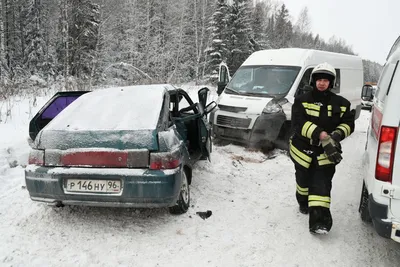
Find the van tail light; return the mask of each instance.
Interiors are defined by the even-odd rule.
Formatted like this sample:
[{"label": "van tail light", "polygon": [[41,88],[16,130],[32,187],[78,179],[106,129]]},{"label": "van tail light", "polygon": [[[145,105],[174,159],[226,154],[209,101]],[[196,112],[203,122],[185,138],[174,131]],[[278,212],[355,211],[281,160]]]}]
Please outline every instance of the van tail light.
[{"label": "van tail light", "polygon": [[179,150],[176,150],[172,152],[150,153],[150,169],[152,170],[169,169],[173,169],[178,167],[181,163],[181,154]]},{"label": "van tail light", "polygon": [[378,150],[375,175],[376,179],[381,181],[388,182],[392,183],[392,175],[396,143],[398,128],[394,127],[382,126],[381,128],[378,146]]},{"label": "van tail light", "polygon": [[45,161],[44,163],[45,151],[43,150],[31,149],[29,155],[28,164],[43,166],[44,166]]}]

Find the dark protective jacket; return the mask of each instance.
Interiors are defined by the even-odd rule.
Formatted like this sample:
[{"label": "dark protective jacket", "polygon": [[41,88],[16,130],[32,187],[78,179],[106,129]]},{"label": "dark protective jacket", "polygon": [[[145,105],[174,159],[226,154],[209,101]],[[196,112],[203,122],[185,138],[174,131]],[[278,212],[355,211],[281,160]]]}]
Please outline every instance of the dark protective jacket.
[{"label": "dark protective jacket", "polygon": [[290,156],[294,163],[305,168],[309,168],[313,160],[317,166],[324,167],[334,164],[327,157],[320,143],[319,137],[321,132],[325,131],[329,134],[337,130],[340,134],[342,140],[350,135],[354,130],[355,110],[350,110],[350,102],[341,96],[335,94],[328,90],[323,92],[314,89],[313,91],[299,96],[295,99],[293,106],[291,118],[292,122],[292,136],[289,141],[290,143]]}]

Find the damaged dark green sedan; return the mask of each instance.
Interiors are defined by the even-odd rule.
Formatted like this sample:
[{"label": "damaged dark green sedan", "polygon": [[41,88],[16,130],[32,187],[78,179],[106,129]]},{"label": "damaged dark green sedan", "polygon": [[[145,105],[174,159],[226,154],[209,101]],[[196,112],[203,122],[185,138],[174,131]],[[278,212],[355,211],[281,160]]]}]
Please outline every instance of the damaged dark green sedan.
[{"label": "damaged dark green sedan", "polygon": [[26,185],[32,200],[55,204],[56,206],[69,205],[112,206],[145,208],[166,207],[174,214],[183,214],[189,209],[190,195],[189,186],[192,180],[192,166],[196,161],[209,159],[211,150],[210,127],[206,115],[216,106],[215,101],[206,106],[209,91],[206,87],[198,91],[199,102],[195,104],[185,91],[166,84],[161,85],[144,85],[103,89],[90,92],[60,92],[50,99],[30,122],[29,133],[32,140],[32,149],[29,156],[29,163],[25,171]]}]

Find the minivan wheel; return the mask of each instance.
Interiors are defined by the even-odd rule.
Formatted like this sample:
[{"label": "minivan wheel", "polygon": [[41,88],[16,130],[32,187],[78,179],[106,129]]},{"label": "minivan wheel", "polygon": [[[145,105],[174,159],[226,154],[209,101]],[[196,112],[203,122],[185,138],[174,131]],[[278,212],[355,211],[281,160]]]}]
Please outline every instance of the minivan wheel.
[{"label": "minivan wheel", "polygon": [[178,200],[177,201],[176,205],[169,207],[169,212],[172,214],[182,214],[187,212],[190,204],[190,189],[188,181],[186,172],[182,169],[182,182]]},{"label": "minivan wheel", "polygon": [[363,182],[363,185],[361,195],[359,210],[360,216],[362,221],[367,222],[372,222],[372,220],[369,212],[368,203],[369,194],[368,196],[368,190],[366,189],[365,182]]}]

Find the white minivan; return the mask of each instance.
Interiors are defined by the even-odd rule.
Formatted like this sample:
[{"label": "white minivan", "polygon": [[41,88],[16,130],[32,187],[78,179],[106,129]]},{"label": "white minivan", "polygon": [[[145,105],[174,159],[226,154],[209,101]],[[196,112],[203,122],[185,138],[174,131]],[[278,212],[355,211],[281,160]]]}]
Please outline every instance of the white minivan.
[{"label": "white minivan", "polygon": [[336,82],[332,91],[348,99],[351,103],[351,108],[356,110],[356,118],[358,118],[361,108],[361,91],[363,84],[363,66],[362,59],[357,56],[315,50],[291,48],[263,50],[255,52],[249,56],[236,72],[230,81],[229,71],[225,65],[221,65],[218,86],[218,108],[210,115],[210,121],[213,126],[213,133],[215,137],[247,144],[269,145],[283,139],[285,145],[290,133],[291,107],[296,96],[310,90],[309,85],[311,71],[318,64],[326,62],[334,66],[337,74]]},{"label": "white minivan", "polygon": [[369,127],[367,134],[367,139],[363,161],[365,168],[365,173],[363,176],[363,184],[359,210],[362,220],[368,222],[372,221],[375,228],[379,235],[392,239],[400,243],[400,141],[399,137],[400,111],[399,103],[400,99],[400,70],[399,66],[400,56],[400,45],[396,49],[392,49],[391,53],[386,62],[377,85],[378,89],[375,95]]}]

